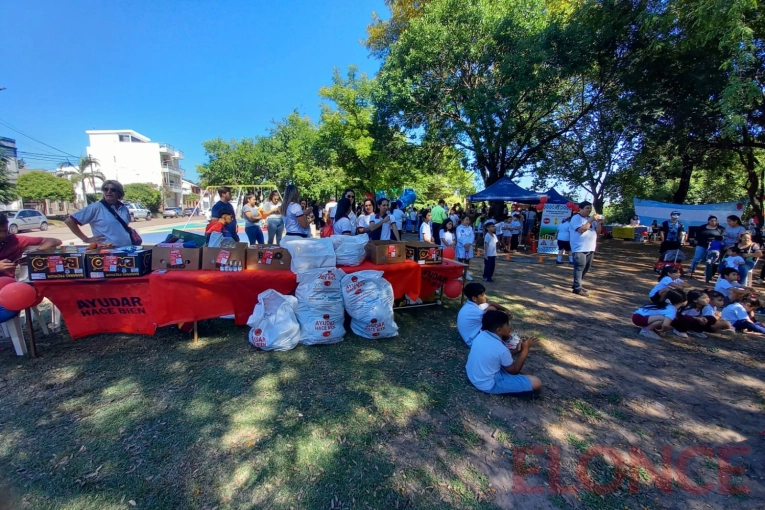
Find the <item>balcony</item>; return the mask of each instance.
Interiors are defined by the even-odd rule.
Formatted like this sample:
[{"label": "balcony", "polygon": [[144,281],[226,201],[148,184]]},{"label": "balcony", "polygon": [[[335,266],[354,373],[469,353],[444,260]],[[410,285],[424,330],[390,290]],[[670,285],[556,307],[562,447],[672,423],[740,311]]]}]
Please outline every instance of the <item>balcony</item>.
[{"label": "balcony", "polygon": [[160,153],[168,154],[172,156],[173,158],[178,159],[184,159],[184,155],[183,152],[173,147],[172,145],[164,143],[159,143],[159,147]]},{"label": "balcony", "polygon": [[174,174],[182,177],[184,175],[184,171],[181,167],[172,165],[169,165],[163,162],[161,166],[162,167],[162,171],[163,173]]},{"label": "balcony", "polygon": [[170,191],[174,193],[182,193],[183,191],[180,181],[173,181],[165,180],[164,182],[164,186]]}]

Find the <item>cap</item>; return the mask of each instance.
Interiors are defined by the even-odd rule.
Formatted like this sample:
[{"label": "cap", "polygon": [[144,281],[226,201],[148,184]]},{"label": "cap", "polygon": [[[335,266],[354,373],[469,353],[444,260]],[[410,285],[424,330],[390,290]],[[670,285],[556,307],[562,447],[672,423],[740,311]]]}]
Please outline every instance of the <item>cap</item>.
[{"label": "cap", "polygon": [[496,220],[492,219],[490,219],[486,221],[484,225],[489,225],[496,224]]},{"label": "cap", "polygon": [[682,214],[678,211],[672,211],[670,215],[671,216],[679,216]]}]

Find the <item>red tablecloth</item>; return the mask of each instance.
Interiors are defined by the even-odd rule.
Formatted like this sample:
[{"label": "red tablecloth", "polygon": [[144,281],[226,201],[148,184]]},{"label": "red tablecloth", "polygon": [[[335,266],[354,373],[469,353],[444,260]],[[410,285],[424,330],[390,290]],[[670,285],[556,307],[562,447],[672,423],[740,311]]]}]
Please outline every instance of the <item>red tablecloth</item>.
[{"label": "red tablecloth", "polygon": [[288,270],[270,270],[266,271],[251,270],[234,273],[210,271],[169,271],[163,274],[153,273],[149,275],[151,297],[154,308],[154,317],[157,327],[184,322],[191,322],[234,314],[236,325],[244,325],[252,313],[259,294],[268,289],[273,289],[283,294],[293,294],[297,286],[295,274]]},{"label": "red tablecloth", "polygon": [[369,261],[365,261],[357,266],[339,266],[347,274],[365,270],[383,271],[383,277],[390,282],[393,288],[394,299],[398,299],[403,298],[405,294],[413,301],[419,297],[420,293],[420,265],[410,260],[406,260],[403,264],[376,265]]},{"label": "red tablecloth", "polygon": [[426,265],[421,265],[421,287],[420,294],[424,297],[432,294],[449,281],[456,279],[463,275],[464,266],[451,260],[444,259],[442,264]]}]

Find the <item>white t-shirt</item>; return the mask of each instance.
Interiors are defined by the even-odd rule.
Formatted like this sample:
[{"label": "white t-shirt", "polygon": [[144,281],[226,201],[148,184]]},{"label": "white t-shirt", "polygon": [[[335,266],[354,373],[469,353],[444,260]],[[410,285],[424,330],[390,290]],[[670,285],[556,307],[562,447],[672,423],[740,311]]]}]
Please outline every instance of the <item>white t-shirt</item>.
[{"label": "white t-shirt", "polygon": [[498,230],[501,230],[501,233],[503,237],[510,237],[511,235],[511,222],[501,222],[498,226]]},{"label": "white t-shirt", "polygon": [[700,311],[694,308],[691,308],[683,311],[681,314],[682,315],[693,317],[715,317],[715,308],[708,304],[703,307]]},{"label": "white t-shirt", "polygon": [[277,212],[267,216],[268,219],[272,218],[277,219],[281,218],[280,212],[278,212],[281,208],[281,202],[274,204],[269,200],[263,204],[262,209],[264,213],[268,213],[276,208]]},{"label": "white t-shirt", "polygon": [[494,377],[502,368],[512,365],[512,357],[509,350],[497,335],[488,331],[481,331],[473,340],[465,368],[468,378],[477,389],[484,391],[490,391],[495,385]]},{"label": "white t-shirt", "polygon": [[721,314],[722,319],[726,320],[732,324],[740,320],[749,320],[750,318],[748,313],[744,307],[739,303],[732,303],[724,308]]},{"label": "white t-shirt", "polygon": [[[456,255],[458,258],[467,259],[472,257],[473,249],[472,245],[475,241],[475,235],[472,228],[473,227],[461,225],[456,228]],[[471,244],[470,248],[467,249],[463,246],[466,244]]]},{"label": "white t-shirt", "polygon": [[518,220],[514,220],[510,222],[510,234],[512,235],[516,235],[521,234],[522,229],[523,227],[522,223]]},{"label": "white t-shirt", "polygon": [[652,297],[666,288],[673,283],[682,284],[684,280],[678,279],[673,279],[669,276],[665,276],[653,287],[649,293],[649,297]]},{"label": "white t-shirt", "polygon": [[400,233],[403,229],[403,220],[405,215],[404,214],[400,209],[396,209],[391,212],[391,215],[396,224],[397,228]]},{"label": "white t-shirt", "polygon": [[331,202],[326,203],[324,207],[324,211],[329,211],[330,218],[334,218],[334,210],[337,205],[337,201],[329,201]]},{"label": "white t-shirt", "polygon": [[292,202],[288,205],[284,221],[286,233],[297,233],[310,235],[310,225],[305,228],[301,227],[297,220],[297,218],[304,215],[304,211],[299,203]]},{"label": "white t-shirt", "polygon": [[441,247],[454,247],[455,236],[454,232],[449,232],[443,229],[440,232]]},{"label": "white t-shirt", "polygon": [[345,217],[333,223],[333,229],[335,235],[344,235],[346,232],[353,236],[353,226],[348,218]]},{"label": "white t-shirt", "polygon": [[[380,240],[391,240],[391,222],[387,222],[383,223],[381,227],[379,227],[381,231]],[[370,226],[376,223],[384,221],[385,218],[383,216],[382,218],[377,215],[371,215],[369,218],[369,222]]]},{"label": "white t-shirt", "polygon": [[584,233],[579,233],[577,230],[590,219],[586,218],[579,214],[575,214],[569,222],[570,242],[572,248],[572,252],[592,252],[596,251],[597,235],[596,227],[598,222],[593,222],[590,229]]},{"label": "white t-shirt", "polygon": [[563,222],[558,225],[557,230],[557,240],[564,241],[570,241],[571,238],[569,228],[570,227],[569,222]]},{"label": "white t-shirt", "polygon": [[497,242],[498,240],[496,236],[491,234],[487,233],[484,238],[485,250],[485,254],[487,257],[492,256],[497,256]]},{"label": "white t-shirt", "polygon": [[672,320],[676,319],[677,309],[673,306],[669,305],[665,308],[642,307],[633,312],[636,314],[648,317],[653,316],[664,316]]},{"label": "white t-shirt", "polygon": [[481,332],[482,322],[482,318],[489,305],[488,303],[478,305],[472,301],[468,301],[463,305],[458,314],[457,321],[457,325],[458,331],[462,338],[468,346],[471,346],[474,338]]},{"label": "white t-shirt", "polygon": [[412,210],[409,213],[409,217],[411,221],[416,221],[417,217],[417,215],[416,211]]},{"label": "white t-shirt", "polygon": [[426,242],[424,238],[425,233],[430,238],[429,242],[433,242],[431,223],[423,221],[420,227],[419,236],[419,240],[422,242]]},{"label": "white t-shirt", "polygon": [[731,288],[740,288],[743,286],[738,282],[730,282],[723,278],[719,277],[715,285],[714,290],[720,292],[726,297],[730,297],[729,292]]},{"label": "white t-shirt", "polygon": [[358,217],[356,227],[359,228],[369,228],[370,226],[370,219],[375,215],[373,214],[368,214],[370,215],[363,214],[362,215]]}]

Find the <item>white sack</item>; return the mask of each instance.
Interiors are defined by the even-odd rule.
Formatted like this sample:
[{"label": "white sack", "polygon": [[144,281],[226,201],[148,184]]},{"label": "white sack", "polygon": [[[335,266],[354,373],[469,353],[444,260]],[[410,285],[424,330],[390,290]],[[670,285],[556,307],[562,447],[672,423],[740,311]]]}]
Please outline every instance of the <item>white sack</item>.
[{"label": "white sack", "polygon": [[365,247],[369,240],[369,236],[366,234],[352,236],[334,235],[330,237],[334,247],[337,265],[352,266],[360,265],[366,258]]},{"label": "white sack", "polygon": [[286,296],[270,288],[258,295],[258,302],[247,322],[251,329],[248,337],[249,341],[254,347],[267,351],[281,351],[293,349],[298,343],[300,339],[300,328],[296,317],[297,307],[297,299],[293,296]]}]

